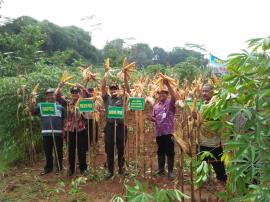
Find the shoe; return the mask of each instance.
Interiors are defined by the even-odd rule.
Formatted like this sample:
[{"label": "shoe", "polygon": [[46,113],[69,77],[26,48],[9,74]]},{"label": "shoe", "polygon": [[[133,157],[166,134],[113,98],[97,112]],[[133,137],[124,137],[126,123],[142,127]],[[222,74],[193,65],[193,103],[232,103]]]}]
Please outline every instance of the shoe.
[{"label": "shoe", "polygon": [[161,176],[165,174],[165,170],[163,169],[159,170],[156,172],[156,176],[157,175]]},{"label": "shoe", "polygon": [[128,172],[123,169],[119,169],[118,173],[120,177],[121,176],[128,176]]},{"label": "shoe", "polygon": [[118,172],[118,173],[120,176],[124,175],[124,173],[123,169],[119,169]]},{"label": "shoe", "polygon": [[72,176],[74,173],[74,171],[69,170],[67,174],[67,176]]},{"label": "shoe", "polygon": [[174,156],[169,156],[167,157],[168,169],[168,179],[170,180],[174,180],[175,178],[175,176],[173,172],[174,160]]},{"label": "shoe", "polygon": [[108,172],[105,177],[106,180],[108,180],[112,178],[114,174],[112,172]]},{"label": "shoe", "polygon": [[165,164],[165,155],[158,155],[158,172],[157,170],[156,175],[163,175],[165,172],[165,168],[164,170]]},{"label": "shoe", "polygon": [[168,174],[168,179],[170,180],[174,180],[175,178],[175,176],[173,172],[171,171],[169,171]]},{"label": "shoe", "polygon": [[82,171],[81,170],[81,174],[84,176],[88,176],[89,173],[87,169],[86,169]]},{"label": "shoe", "polygon": [[53,171],[49,171],[45,170],[41,172],[40,175],[41,176],[49,174],[49,173]]},{"label": "shoe", "polygon": [[57,169],[56,171],[56,175],[59,175],[61,171],[62,170]]}]

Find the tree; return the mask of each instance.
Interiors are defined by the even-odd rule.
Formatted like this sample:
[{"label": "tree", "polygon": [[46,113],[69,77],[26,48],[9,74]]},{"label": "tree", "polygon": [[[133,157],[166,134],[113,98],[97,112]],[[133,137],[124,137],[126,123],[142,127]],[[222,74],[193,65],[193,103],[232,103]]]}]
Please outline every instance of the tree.
[{"label": "tree", "polygon": [[[78,53],[80,57],[84,57],[88,62],[96,64],[99,62],[100,54],[98,50],[93,46],[91,44],[91,37],[89,33],[80,28],[73,26],[61,27],[52,23],[47,20],[40,22],[30,17],[26,16],[22,16],[5,25],[1,27],[0,33],[18,34],[22,31],[23,27],[30,25],[40,27],[41,31],[44,35],[44,42],[41,48],[41,50],[45,52],[51,57],[56,51],[60,51],[73,50]],[[3,51],[0,47],[0,51]]]},{"label": "tree", "polygon": [[142,67],[146,67],[148,65],[152,64],[153,52],[149,45],[144,43],[136,43],[138,44],[134,44],[131,48],[131,51],[130,58],[132,61],[136,61],[137,66]]},{"label": "tree", "polygon": [[200,61],[196,58],[192,57],[188,57],[184,62],[181,62],[177,64],[176,63],[175,70],[179,81],[182,82],[186,79],[190,82],[192,82],[195,78],[197,76],[201,73],[200,65]]},{"label": "tree", "polygon": [[156,64],[161,64],[166,65],[167,63],[167,59],[168,55],[166,51],[163,48],[155,47],[153,49],[153,62]]},{"label": "tree", "polygon": [[111,62],[112,63],[110,63],[112,67],[118,67],[122,66],[122,62],[125,56],[126,58],[127,54],[127,49],[124,48],[124,43],[125,43],[123,39],[118,38],[108,42],[106,44],[104,47],[103,52],[104,59],[109,58],[110,58]]},{"label": "tree", "polygon": [[193,51],[194,50],[188,50],[184,48],[176,47],[172,49],[172,51],[168,53],[168,61],[171,66],[173,66],[179,63],[184,61],[189,57],[193,57],[199,59],[201,62],[201,64],[206,64],[206,60],[205,60],[203,55],[201,53]]},{"label": "tree", "polygon": [[17,34],[7,34],[9,33],[0,34],[0,49],[1,53],[0,62],[0,76],[14,76],[20,74],[24,74],[33,71],[33,66],[38,56],[41,45],[44,43],[44,36],[41,31],[40,27],[31,25],[27,25],[21,29],[21,32]]}]

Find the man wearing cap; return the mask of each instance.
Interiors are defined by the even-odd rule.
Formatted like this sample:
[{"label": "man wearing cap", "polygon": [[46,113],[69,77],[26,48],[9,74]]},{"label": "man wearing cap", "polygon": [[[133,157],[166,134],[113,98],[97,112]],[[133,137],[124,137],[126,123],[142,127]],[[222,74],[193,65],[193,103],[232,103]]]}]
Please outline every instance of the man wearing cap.
[{"label": "man wearing cap", "polygon": [[[108,111],[108,107],[110,106],[114,106],[123,107],[124,102],[123,97],[119,96],[118,97],[118,92],[119,88],[117,84],[113,84],[109,86],[109,89],[110,95],[108,94],[106,89],[106,85],[108,74],[108,72],[105,72],[102,82],[102,86],[101,88],[103,101],[105,106],[106,114],[106,125],[104,130],[105,134],[105,150],[107,155],[107,159],[108,173],[107,179],[111,178],[114,174],[114,145],[115,143],[117,147],[118,157],[118,171],[119,175],[123,175],[125,173],[124,172],[123,168],[125,159],[124,158],[124,154],[125,142],[127,139],[127,128],[124,124],[124,120],[122,119],[112,119],[107,117]],[[127,93],[130,93],[130,91],[127,79],[126,72],[124,72],[124,75],[125,89]],[[116,122],[116,133],[115,135],[114,132],[114,125]],[[116,144],[114,141],[114,137],[116,135]]]},{"label": "man wearing cap", "polygon": [[[164,171],[165,161],[165,155],[167,156],[168,172],[168,178],[172,181],[175,177],[173,172],[174,160],[175,151],[174,153],[174,143],[172,137],[174,126],[173,127],[174,120],[175,110],[175,93],[168,81],[169,80],[164,80],[164,83],[167,89],[160,89],[158,93],[159,95],[158,99],[158,103],[154,105],[153,110],[152,116],[150,119],[155,122],[156,128],[156,140],[158,147],[157,156],[158,154],[158,170],[157,174],[160,175],[164,174],[165,170]],[[168,97],[169,93],[171,96],[170,100]]]},{"label": "man wearing cap", "polygon": [[[57,156],[58,156],[59,167],[58,168],[58,163],[55,164],[57,165],[56,170],[56,174],[59,174],[60,170],[62,170],[63,154],[63,141],[62,136],[63,130],[64,120],[66,113],[65,109],[55,101],[55,89],[51,88],[46,91],[45,96],[45,100],[46,102],[55,103],[56,107],[56,116],[41,115],[40,110],[40,104],[36,105],[35,107],[35,103],[31,103],[30,107],[32,115],[40,115],[41,117],[41,124],[42,132],[41,130],[42,137],[43,147],[46,159],[46,163],[44,169],[41,173],[41,175],[45,175],[53,171],[53,159],[52,150],[53,152],[53,146],[54,148],[56,147]],[[54,144],[53,135],[55,136],[55,147],[54,147]],[[56,161],[57,162],[57,158]]]},{"label": "man wearing cap", "polygon": [[[220,185],[223,187],[225,186],[227,179],[227,175],[226,175],[224,163],[221,161],[221,157],[223,152],[223,149],[221,145],[221,139],[220,135],[218,131],[202,131],[202,135],[200,137],[200,152],[207,151],[208,151],[213,154],[213,155],[216,158],[212,158],[208,157],[203,160],[210,160],[216,174],[216,177]],[[211,106],[214,102],[213,91],[213,86],[210,84],[204,84],[202,90],[202,98],[203,100],[202,115],[204,110],[207,106]],[[192,117],[197,118],[196,114],[195,113]]]},{"label": "man wearing cap", "polygon": [[[72,95],[71,99],[62,99],[62,101],[67,107],[67,118],[65,119],[64,130],[68,135],[68,155],[69,165],[68,176],[72,176],[74,174],[76,165],[75,162],[76,148],[79,162],[79,166],[81,174],[86,175],[87,175],[88,171],[87,172],[86,154],[88,147],[87,141],[88,141],[86,126],[86,122],[82,115],[78,110],[76,106],[77,101],[80,97],[80,91],[81,93],[80,87],[82,87],[78,84],[70,89],[71,97]],[[60,84],[57,90],[56,94],[59,94],[60,91],[63,86]],[[85,92],[85,89],[81,89],[84,90]]]}]

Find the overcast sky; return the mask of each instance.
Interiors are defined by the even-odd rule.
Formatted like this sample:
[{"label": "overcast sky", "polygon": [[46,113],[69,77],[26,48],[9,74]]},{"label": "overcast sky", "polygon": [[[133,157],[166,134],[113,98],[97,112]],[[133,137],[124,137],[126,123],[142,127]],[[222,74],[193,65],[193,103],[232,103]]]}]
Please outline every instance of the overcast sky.
[{"label": "overcast sky", "polygon": [[[14,18],[23,15],[27,15],[40,20],[48,19],[50,21],[61,26],[75,25],[83,28],[88,31],[92,30],[92,44],[99,48],[103,47],[107,41],[117,38],[128,38],[132,37],[136,40],[130,40],[130,44],[139,42],[148,43],[151,47],[158,46],[163,48],[168,51],[177,46],[182,46],[187,42],[191,43],[204,44],[209,52],[226,60],[227,55],[246,47],[244,42],[250,38],[265,37],[270,35],[270,0],[200,0],[168,0],[164,1],[150,0],[69,0],[5,0],[0,11],[2,15]],[[95,17],[89,20],[82,20],[84,17],[94,15]],[[98,26],[92,26],[96,24],[101,24]]]}]

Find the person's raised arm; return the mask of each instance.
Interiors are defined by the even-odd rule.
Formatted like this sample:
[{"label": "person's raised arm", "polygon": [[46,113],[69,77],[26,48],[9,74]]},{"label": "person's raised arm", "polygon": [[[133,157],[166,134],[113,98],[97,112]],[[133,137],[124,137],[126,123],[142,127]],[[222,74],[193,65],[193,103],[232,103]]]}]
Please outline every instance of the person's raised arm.
[{"label": "person's raised arm", "polygon": [[64,83],[60,82],[57,87],[54,94],[55,94],[55,97],[58,97],[61,93],[62,88],[64,87]]},{"label": "person's raised arm", "polygon": [[165,78],[164,83],[167,87],[170,95],[171,95],[171,100],[175,101],[176,100],[176,96],[175,92],[172,88],[168,80],[166,79]]},{"label": "person's raised arm", "polygon": [[124,74],[124,77],[125,89],[128,94],[130,94],[130,88],[128,83],[127,72],[125,70]]}]

